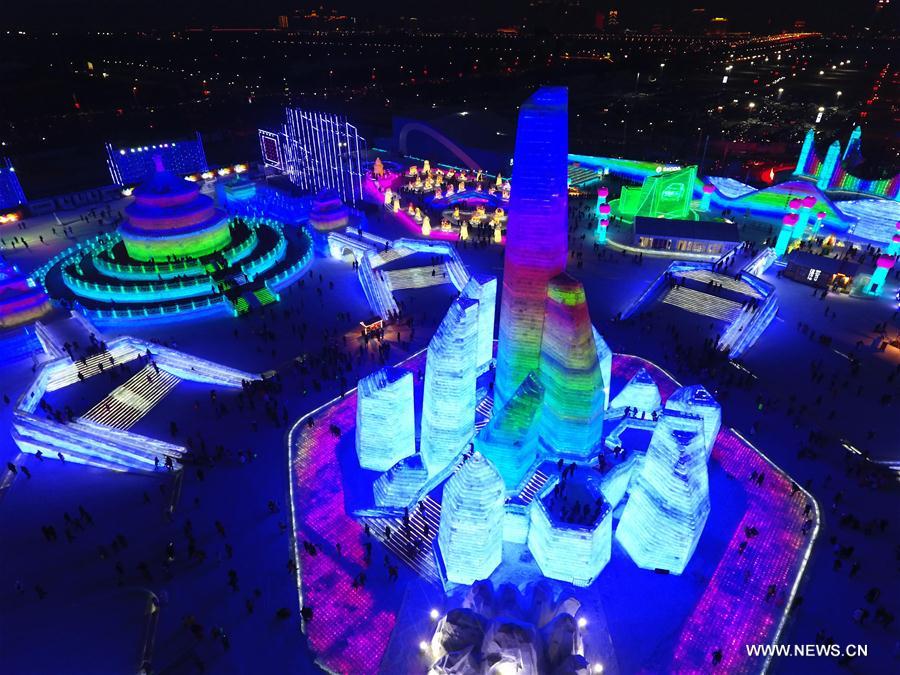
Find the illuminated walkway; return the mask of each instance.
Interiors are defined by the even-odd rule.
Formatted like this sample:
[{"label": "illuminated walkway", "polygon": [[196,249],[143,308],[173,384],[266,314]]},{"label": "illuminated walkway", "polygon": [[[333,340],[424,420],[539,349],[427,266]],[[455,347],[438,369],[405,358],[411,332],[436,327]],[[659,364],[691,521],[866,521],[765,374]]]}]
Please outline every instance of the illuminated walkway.
[{"label": "illuminated walkway", "polygon": [[681,286],[676,286],[668,291],[660,301],[666,304],[672,305],[693,313],[721,320],[730,323],[736,320],[741,313],[742,308],[740,303]]},{"label": "illuminated walkway", "polygon": [[173,389],[181,380],[176,376],[164,370],[156,371],[151,365],[147,365],[88,411],[82,419],[113,428],[125,430],[129,429],[143,417]]},{"label": "illuminated walkway", "polygon": [[737,293],[755,298],[763,298],[762,294],[745,282],[736,280],[733,276],[715,273],[709,270],[700,269],[683,272],[679,276],[691,279],[705,284],[711,281],[716,282],[726,289]]},{"label": "illuminated walkway", "polygon": [[[420,502],[422,509],[417,508],[412,511],[409,518],[411,538],[407,536],[403,523],[403,518],[364,518],[362,522],[368,524],[372,533],[395,555],[417,574],[435,584],[441,584],[435,556],[434,545],[440,521],[440,504],[428,496]],[[385,535],[385,526],[392,528],[389,540]]]}]

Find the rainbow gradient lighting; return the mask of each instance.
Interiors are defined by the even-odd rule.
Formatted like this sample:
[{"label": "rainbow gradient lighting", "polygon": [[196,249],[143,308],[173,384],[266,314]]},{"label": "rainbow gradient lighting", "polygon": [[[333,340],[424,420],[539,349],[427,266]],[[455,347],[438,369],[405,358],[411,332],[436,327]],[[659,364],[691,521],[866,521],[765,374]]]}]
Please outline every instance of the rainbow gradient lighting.
[{"label": "rainbow gradient lighting", "polygon": [[495,404],[499,407],[509,400],[527,375],[539,366],[545,304],[549,280],[565,270],[567,258],[567,89],[560,87],[543,87],[529,98],[520,108],[514,156],[514,182],[517,188],[511,192],[510,212],[516,215],[508,223],[500,317],[497,369],[495,384]]},{"label": "rainbow gradient lighting", "polygon": [[545,391],[540,429],[542,440],[558,454],[580,459],[588,459],[601,438],[604,409],[604,384],[583,285],[566,273],[553,277],[549,285],[540,358],[540,379]]},{"label": "rainbow gradient lighting", "polygon": [[188,257],[197,258],[213,253],[226,247],[232,241],[228,218],[224,212],[215,208],[213,200],[209,197],[201,194],[198,186],[164,170],[161,159],[155,156],[156,173],[146,182],[134,189],[135,201],[124,209],[128,218],[118,229],[130,258],[140,261],[161,261],[170,256],[178,258]]},{"label": "rainbow gradient lighting", "polygon": [[9,265],[0,258],[0,328],[7,328],[28,323],[39,318],[51,310],[51,302],[44,290],[29,278],[20,273],[16,267]]},{"label": "rainbow gradient lighting", "polygon": [[336,190],[328,188],[320,192],[313,200],[309,218],[310,225],[317,231],[328,231],[345,227],[349,221],[349,209],[342,201]]}]

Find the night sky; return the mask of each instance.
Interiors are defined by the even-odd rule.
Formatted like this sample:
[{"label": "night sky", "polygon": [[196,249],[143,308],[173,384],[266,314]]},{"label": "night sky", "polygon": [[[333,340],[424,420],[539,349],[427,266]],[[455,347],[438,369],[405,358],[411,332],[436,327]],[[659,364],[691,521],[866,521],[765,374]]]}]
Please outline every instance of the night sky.
[{"label": "night sky", "polygon": [[[375,3],[368,0],[336,0],[330,3],[275,0],[215,0],[203,3],[180,0],[160,0],[124,3],[120,0],[10,0],[4,8],[2,23],[5,29],[16,28],[57,30],[74,29],[170,29],[208,25],[273,27],[279,14],[291,14],[296,10],[305,11],[321,6],[364,19],[379,16],[382,23],[394,23],[385,17],[414,16],[424,18],[477,17],[477,28],[493,28],[499,25],[516,23],[530,3],[526,0],[510,0],[500,3],[471,0],[450,0],[438,3],[408,0]],[[859,0],[828,3],[821,0],[743,0],[584,0],[580,4],[589,12],[618,8],[623,25],[639,28],[655,23],[677,25],[694,7],[705,7],[707,16],[727,16],[732,30],[764,31],[791,27],[796,19],[806,19],[808,29],[832,30],[871,23],[875,5],[875,0]],[[577,4],[574,0],[547,0],[558,5]],[[899,2],[892,2],[888,11],[894,11]]]}]

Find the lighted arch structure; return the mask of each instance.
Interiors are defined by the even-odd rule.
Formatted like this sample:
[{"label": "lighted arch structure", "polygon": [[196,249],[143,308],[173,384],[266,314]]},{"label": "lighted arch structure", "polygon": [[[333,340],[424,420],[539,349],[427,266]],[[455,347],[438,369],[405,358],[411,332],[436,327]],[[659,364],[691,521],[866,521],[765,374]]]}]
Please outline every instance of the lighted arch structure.
[{"label": "lighted arch structure", "polygon": [[438,142],[447,149],[469,169],[477,170],[481,169],[480,165],[467,153],[459,146],[450,139],[433,128],[418,122],[411,122],[404,125],[400,132],[398,140],[398,148],[401,155],[409,155],[407,144],[407,138],[410,132],[421,132]]}]

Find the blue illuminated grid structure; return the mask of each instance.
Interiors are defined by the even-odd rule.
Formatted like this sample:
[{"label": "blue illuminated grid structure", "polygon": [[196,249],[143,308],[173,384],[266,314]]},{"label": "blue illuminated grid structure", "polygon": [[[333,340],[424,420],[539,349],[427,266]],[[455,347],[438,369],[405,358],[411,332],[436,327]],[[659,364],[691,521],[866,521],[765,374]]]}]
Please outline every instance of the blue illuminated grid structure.
[{"label": "blue illuminated grid structure", "polygon": [[345,203],[355,204],[363,199],[363,172],[362,165],[367,151],[365,138],[359,135],[357,128],[349,123],[345,117],[340,115],[302,110],[297,108],[287,108],[285,130],[285,171],[293,184],[316,194],[327,187],[336,190]]},{"label": "blue illuminated grid structure", "polygon": [[198,131],[193,139],[164,142],[151,145],[143,145],[131,147],[116,147],[106,142],[107,163],[112,181],[117,185],[133,185],[142,182],[154,174],[156,169],[153,159],[155,155],[161,156],[163,164],[167,170],[177,175],[193,174],[208,171],[208,166],[201,136]]},{"label": "blue illuminated grid structure", "polygon": [[0,210],[4,210],[13,209],[25,204],[27,200],[18,178],[18,176],[10,160],[4,157],[0,159]]},{"label": "blue illuminated grid structure", "polygon": [[286,151],[287,137],[285,131],[275,132],[264,129],[259,129],[260,154],[264,165],[275,169],[283,173],[287,173],[287,166],[285,158]]}]

